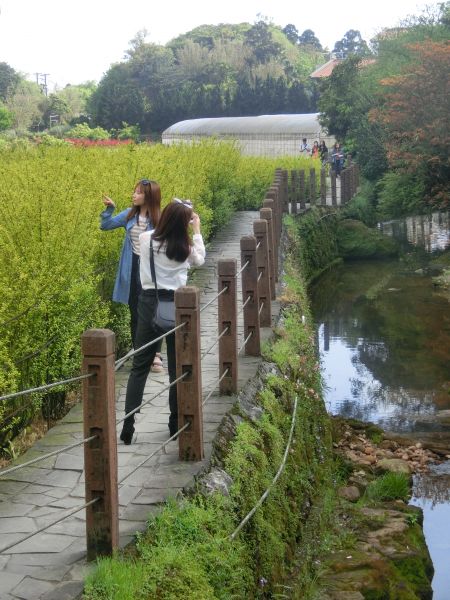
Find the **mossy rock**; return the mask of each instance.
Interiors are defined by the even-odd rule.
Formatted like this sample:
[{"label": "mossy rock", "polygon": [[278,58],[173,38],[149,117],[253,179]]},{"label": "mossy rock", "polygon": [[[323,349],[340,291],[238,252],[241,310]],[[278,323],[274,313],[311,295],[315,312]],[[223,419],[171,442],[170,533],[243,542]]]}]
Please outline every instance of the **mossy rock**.
[{"label": "mossy rock", "polygon": [[378,231],[367,227],[362,222],[355,220],[344,220],[339,223],[337,230],[337,238],[339,253],[344,259],[350,259],[385,258],[398,255],[398,245],[394,240],[385,236]]}]

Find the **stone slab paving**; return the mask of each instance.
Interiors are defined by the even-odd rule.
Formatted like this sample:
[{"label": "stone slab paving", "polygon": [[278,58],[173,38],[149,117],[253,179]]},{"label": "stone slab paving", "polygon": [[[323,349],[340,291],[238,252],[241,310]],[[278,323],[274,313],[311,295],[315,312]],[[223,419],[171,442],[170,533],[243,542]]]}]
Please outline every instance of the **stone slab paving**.
[{"label": "stone slab paving", "polygon": [[[85,511],[81,511],[3,552],[2,548],[19,541],[30,533],[55,522],[73,509],[84,504],[83,446],[79,446],[7,475],[5,479],[0,478],[0,600],[71,600],[80,596],[85,578],[93,566],[86,562]],[[133,443],[129,447],[118,442],[118,473],[119,485],[119,519],[120,543],[122,547],[132,540],[136,531],[142,531],[150,514],[157,512],[162,503],[170,497],[174,497],[193,482],[193,476],[208,465],[212,450],[212,442],[223,417],[233,404],[235,398],[214,392],[203,407],[205,459],[198,462],[179,462],[178,457],[178,444],[174,441],[140,467],[135,468],[168,438],[168,391],[152,398],[168,384],[168,375],[151,373],[146,384],[144,400],[151,399],[138,416]],[[253,233],[253,220],[259,218],[259,212],[238,212],[229,224],[220,231],[208,247],[206,264],[193,272],[189,282],[201,289],[201,305],[208,303],[217,293],[217,259],[235,257],[240,265],[240,236]],[[82,439],[82,405],[76,405],[68,414],[24,455],[12,464],[19,464],[43,454],[59,450]],[[209,348],[218,334],[217,317],[217,303],[213,303],[201,314],[202,353]],[[216,387],[218,376],[218,346],[214,347],[201,363],[204,398]],[[126,388],[130,365],[126,364],[116,375],[116,400],[117,420],[123,417]],[[243,356],[239,363],[239,384],[241,388],[256,372],[261,358]],[[243,340],[243,322],[238,325],[239,347]],[[238,303],[242,306],[240,276],[238,282]],[[262,330],[262,340],[271,334],[270,327]],[[274,318],[280,308],[274,301],[272,311]]]}]

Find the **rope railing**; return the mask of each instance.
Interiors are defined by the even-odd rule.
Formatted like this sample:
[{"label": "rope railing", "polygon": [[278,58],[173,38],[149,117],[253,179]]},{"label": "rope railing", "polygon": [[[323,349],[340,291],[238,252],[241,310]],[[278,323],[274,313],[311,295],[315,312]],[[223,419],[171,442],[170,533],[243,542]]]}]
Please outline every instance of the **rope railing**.
[{"label": "rope railing", "polygon": [[98,437],[97,435],[93,435],[78,442],[76,442],[61,449],[45,454],[41,456],[7,469],[0,471],[0,478],[6,475],[41,461],[57,455],[84,444],[89,442]]},{"label": "rope railing", "polygon": [[260,315],[264,307],[264,302],[262,302],[259,308],[259,312],[258,310],[259,315]]},{"label": "rope railing", "polygon": [[263,271],[261,271],[258,276],[257,281],[258,282],[260,281],[263,275]]},{"label": "rope railing", "polygon": [[76,513],[92,505],[99,500],[99,498],[95,498],[90,501],[79,507],[74,508],[68,513],[59,519],[47,525],[42,527],[19,540],[11,543],[5,547],[0,550],[0,553],[3,553],[15,546],[27,540],[57,524]]},{"label": "rope railing", "polygon": [[239,532],[255,513],[265,500],[282,473],[285,467],[289,453],[295,426],[295,422],[298,402],[298,397],[295,395],[294,405],[291,422],[291,425],[288,440],[281,464],[269,487],[267,488],[253,508],[248,513],[229,537],[230,540],[233,540]]},{"label": "rope railing", "polygon": [[31,388],[17,392],[6,395],[0,397],[0,401],[11,399],[17,397],[39,392],[56,387],[62,385],[79,381],[86,379],[95,375],[95,373],[90,373],[79,376],[60,381],[34,388]]}]

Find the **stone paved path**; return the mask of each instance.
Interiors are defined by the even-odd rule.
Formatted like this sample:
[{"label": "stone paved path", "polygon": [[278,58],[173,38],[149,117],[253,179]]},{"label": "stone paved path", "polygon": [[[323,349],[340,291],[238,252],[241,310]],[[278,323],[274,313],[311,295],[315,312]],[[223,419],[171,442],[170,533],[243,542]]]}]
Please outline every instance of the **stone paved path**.
[{"label": "stone paved path", "polygon": [[[0,600],[68,600],[78,597],[83,587],[83,581],[90,568],[85,559],[85,523],[83,510],[4,552],[1,549],[63,516],[69,510],[84,504],[83,446],[79,446],[13,473],[0,481]],[[136,531],[143,530],[149,513],[157,511],[160,503],[192,482],[194,475],[207,465],[211,455],[212,443],[220,421],[233,404],[234,397],[220,396],[215,392],[204,406],[205,460],[194,463],[179,462],[177,442],[170,442],[165,453],[160,452],[129,476],[119,488],[120,518],[119,528],[121,547],[129,542]],[[168,420],[167,391],[143,408],[137,420],[135,441],[129,446],[118,443],[119,482],[147,456],[168,438]],[[194,272],[191,282],[202,290],[201,305],[206,304],[217,292],[216,264],[218,258],[236,257],[240,263],[240,237],[253,232],[253,220],[260,217],[258,212],[240,212],[215,238],[207,252],[206,264]],[[20,463],[64,447],[82,439],[82,407],[77,405],[53,428],[14,464]],[[202,352],[209,347],[217,335],[217,302],[203,311],[201,319]],[[218,380],[217,345],[202,362],[204,398]],[[122,418],[129,364],[116,374],[117,418]],[[239,382],[240,387],[256,373],[260,357],[240,357]],[[150,374],[145,390],[144,400],[156,394],[169,381],[165,374]],[[243,339],[242,324],[238,328],[240,345]],[[270,335],[270,327],[262,331],[263,338]],[[273,303],[273,315],[278,312],[277,303]],[[238,280],[238,300],[240,304],[240,284]]]}]

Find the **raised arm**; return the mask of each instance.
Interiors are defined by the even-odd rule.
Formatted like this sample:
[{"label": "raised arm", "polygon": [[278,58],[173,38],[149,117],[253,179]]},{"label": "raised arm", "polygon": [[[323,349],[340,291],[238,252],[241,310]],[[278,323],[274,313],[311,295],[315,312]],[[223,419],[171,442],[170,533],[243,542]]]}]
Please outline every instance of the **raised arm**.
[{"label": "raised arm", "polygon": [[100,230],[110,230],[121,227],[125,227],[127,222],[126,218],[130,209],[128,208],[114,216],[113,215],[115,209],[115,205],[111,198],[107,196],[103,196],[103,201],[105,208],[100,215],[101,222],[100,223]]}]

